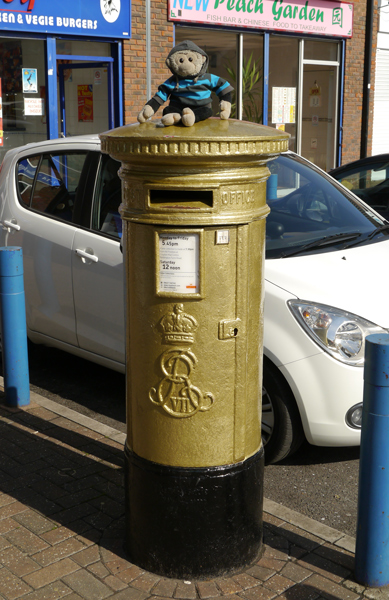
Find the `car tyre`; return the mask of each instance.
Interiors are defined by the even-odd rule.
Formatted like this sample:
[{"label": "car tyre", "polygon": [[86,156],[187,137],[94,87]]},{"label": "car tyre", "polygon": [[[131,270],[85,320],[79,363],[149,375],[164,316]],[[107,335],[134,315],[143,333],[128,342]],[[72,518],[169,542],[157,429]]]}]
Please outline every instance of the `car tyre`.
[{"label": "car tyre", "polygon": [[305,438],[298,409],[292,393],[287,383],[279,371],[269,361],[265,361],[263,371],[262,417],[262,437],[265,449],[265,464],[271,464],[276,463],[292,455],[301,445]]}]

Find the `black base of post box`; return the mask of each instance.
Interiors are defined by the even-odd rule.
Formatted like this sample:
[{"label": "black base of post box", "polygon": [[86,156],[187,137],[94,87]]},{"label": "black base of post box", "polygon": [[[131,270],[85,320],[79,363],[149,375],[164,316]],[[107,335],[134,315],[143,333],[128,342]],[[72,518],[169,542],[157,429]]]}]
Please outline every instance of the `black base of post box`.
[{"label": "black base of post box", "polygon": [[163,466],[140,458],[126,448],[125,454],[126,484],[126,548],[133,563],[148,571],[167,577],[187,579],[191,578],[200,579],[219,576],[239,570],[258,559],[262,551],[264,455],[263,448],[254,456],[238,464],[206,468],[184,468]]}]

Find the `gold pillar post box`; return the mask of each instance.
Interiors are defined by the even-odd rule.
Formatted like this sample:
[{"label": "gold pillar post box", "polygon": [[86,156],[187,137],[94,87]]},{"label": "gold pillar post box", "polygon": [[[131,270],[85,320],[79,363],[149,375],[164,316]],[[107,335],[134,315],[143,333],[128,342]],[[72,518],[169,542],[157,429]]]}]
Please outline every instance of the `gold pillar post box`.
[{"label": "gold pillar post box", "polygon": [[263,449],[261,442],[261,380],[263,312],[263,271],[265,238],[267,161],[288,148],[288,134],[256,124],[231,120],[208,119],[191,127],[160,127],[157,121],[125,126],[101,135],[102,150],[121,162],[123,242],[126,275],[127,345],[126,543],[133,562],[153,572],[172,577],[207,577],[238,570],[258,557],[262,546],[262,513]]}]

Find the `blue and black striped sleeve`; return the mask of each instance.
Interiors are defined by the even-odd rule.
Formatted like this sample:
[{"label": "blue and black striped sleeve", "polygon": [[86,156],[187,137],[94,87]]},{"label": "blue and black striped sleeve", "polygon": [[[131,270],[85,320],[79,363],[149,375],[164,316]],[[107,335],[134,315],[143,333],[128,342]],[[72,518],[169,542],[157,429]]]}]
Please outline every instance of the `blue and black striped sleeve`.
[{"label": "blue and black striped sleeve", "polygon": [[169,98],[176,85],[175,78],[171,77],[158,87],[158,91],[156,93],[146,104],[151,106],[155,112],[157,111],[160,106],[166,102]]},{"label": "blue and black striped sleeve", "polygon": [[229,82],[218,76],[212,74],[210,75],[211,87],[212,91],[221,99],[226,95],[232,93],[234,88],[229,84]]}]

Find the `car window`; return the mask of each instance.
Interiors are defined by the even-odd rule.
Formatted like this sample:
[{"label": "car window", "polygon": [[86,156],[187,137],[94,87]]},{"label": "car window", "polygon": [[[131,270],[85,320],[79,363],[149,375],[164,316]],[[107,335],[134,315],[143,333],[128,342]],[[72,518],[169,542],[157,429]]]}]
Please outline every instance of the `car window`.
[{"label": "car window", "polygon": [[338,180],[350,190],[370,188],[381,184],[388,179],[389,173],[389,165],[386,161],[385,163],[376,164],[372,164],[347,172]]},{"label": "car window", "polygon": [[389,206],[389,163],[387,161],[379,163],[371,164],[364,167],[358,167],[342,175],[340,178],[336,177],[337,180],[369,204],[369,205],[378,210],[385,209]]},{"label": "car window", "polygon": [[119,208],[121,201],[121,181],[118,175],[118,171],[121,165],[121,163],[106,155],[102,155],[92,213],[92,229],[112,236],[116,238],[121,238],[122,234],[122,222],[119,212]]},{"label": "car window", "polygon": [[32,189],[37,167],[39,163],[40,156],[32,156],[22,160],[18,163],[17,176],[17,183],[18,187],[19,199],[22,204],[27,207],[30,205],[30,201]]},{"label": "car window", "polygon": [[313,166],[294,154],[284,154],[268,164],[271,174],[267,184],[267,202],[271,210],[266,222],[266,257],[277,258],[293,253],[293,251],[310,245],[309,251],[325,251],[333,248],[330,244],[313,248],[315,241],[325,240],[332,241],[335,246],[339,240],[345,239],[343,234],[354,234],[364,240],[375,229],[385,222],[378,216],[338,187],[331,179]]},{"label": "car window", "polygon": [[25,158],[18,162],[17,173],[19,200],[21,204],[34,210],[71,222],[73,219],[73,215],[76,193],[87,153],[83,152],[68,152],[70,153],[47,154]]}]

